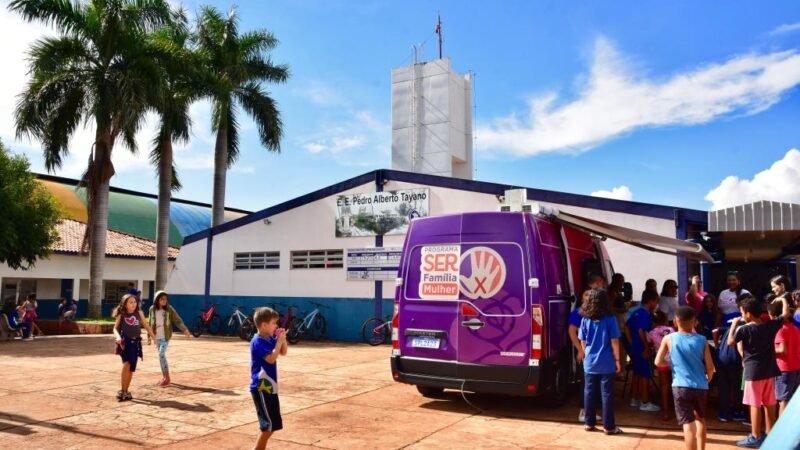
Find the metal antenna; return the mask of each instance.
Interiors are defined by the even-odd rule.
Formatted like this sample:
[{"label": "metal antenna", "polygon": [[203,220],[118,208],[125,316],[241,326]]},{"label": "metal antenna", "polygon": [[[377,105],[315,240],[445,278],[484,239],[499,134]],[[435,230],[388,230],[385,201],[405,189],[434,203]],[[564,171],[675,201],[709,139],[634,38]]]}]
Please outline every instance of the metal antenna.
[{"label": "metal antenna", "polygon": [[439,13],[437,13],[437,25],[435,29],[435,32],[438,36],[439,55],[439,59],[442,59],[442,41],[443,43],[442,36],[442,25],[441,18]]}]

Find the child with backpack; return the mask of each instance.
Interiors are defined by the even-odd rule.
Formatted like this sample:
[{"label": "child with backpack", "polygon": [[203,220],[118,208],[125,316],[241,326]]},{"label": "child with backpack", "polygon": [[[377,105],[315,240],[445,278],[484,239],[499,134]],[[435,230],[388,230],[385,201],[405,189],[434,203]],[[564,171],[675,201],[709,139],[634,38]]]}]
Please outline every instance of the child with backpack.
[{"label": "child with backpack", "polygon": [[[665,365],[656,367],[658,374],[661,392],[662,412],[662,420],[669,421],[669,411],[670,387],[672,383],[671,374],[670,357],[668,352],[664,357]],[[647,333],[648,340],[652,345],[654,349],[660,349],[664,338],[673,332],[673,328],[669,326],[666,314],[658,309],[653,316],[654,328]]]}]

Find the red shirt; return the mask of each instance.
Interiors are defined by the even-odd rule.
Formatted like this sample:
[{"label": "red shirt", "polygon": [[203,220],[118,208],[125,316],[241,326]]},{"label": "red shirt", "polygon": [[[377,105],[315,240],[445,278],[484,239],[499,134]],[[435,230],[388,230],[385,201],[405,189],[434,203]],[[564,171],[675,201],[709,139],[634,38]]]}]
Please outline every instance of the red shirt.
[{"label": "red shirt", "polygon": [[777,362],[779,369],[783,372],[787,372],[800,370],[800,330],[792,323],[785,323],[778,332],[775,339],[775,344],[784,343],[785,351],[783,354],[777,355]]},{"label": "red shirt", "polygon": [[699,291],[695,294],[694,299],[690,298],[690,292],[685,293],[685,297],[686,305],[690,306],[694,308],[697,315],[701,314],[703,307],[703,298],[709,294],[704,291]]}]

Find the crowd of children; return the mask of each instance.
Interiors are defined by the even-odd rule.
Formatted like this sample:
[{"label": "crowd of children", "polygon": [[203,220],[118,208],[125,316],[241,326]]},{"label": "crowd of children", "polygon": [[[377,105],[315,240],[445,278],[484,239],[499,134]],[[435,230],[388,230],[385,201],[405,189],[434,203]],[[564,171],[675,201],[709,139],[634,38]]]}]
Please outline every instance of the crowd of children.
[{"label": "crowd of children", "polygon": [[[666,280],[659,294],[655,280],[648,280],[640,302],[631,302],[623,289],[624,277],[617,273],[606,289],[595,278],[570,317],[570,337],[576,349],[576,360],[583,370],[584,392],[580,417],[587,431],[595,431],[600,418],[606,435],[622,433],[614,419],[614,380],[631,376],[631,398],[628,406],[644,412],[661,412],[664,420],[670,420],[670,410],[674,410],[678,424],[683,427],[686,449],[705,448],[708,394],[710,387],[717,386],[719,421],[749,421],[744,406],[749,408],[750,434],[736,445],[758,449],[800,384],[800,290],[793,292],[786,276],[776,276],[770,282],[772,294],[758,300],[743,287],[739,273],[731,272],[726,277],[727,288],[716,297],[704,291],[699,277],[693,277],[688,291],[681,299],[675,280]],[[660,406],[649,397],[654,373],[658,374]],[[602,410],[599,418],[596,414],[599,406]]]}]

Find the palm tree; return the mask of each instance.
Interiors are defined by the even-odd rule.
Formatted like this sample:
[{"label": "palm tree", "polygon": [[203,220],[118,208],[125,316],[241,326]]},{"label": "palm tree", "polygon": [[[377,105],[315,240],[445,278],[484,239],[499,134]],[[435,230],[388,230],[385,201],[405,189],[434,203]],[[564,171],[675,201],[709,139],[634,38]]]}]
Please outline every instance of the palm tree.
[{"label": "palm tree", "polygon": [[267,54],[279,43],[269,31],[261,30],[239,34],[235,10],[230,11],[226,19],[215,7],[202,7],[198,22],[197,36],[200,52],[205,63],[207,72],[211,75],[207,85],[213,106],[212,126],[216,133],[212,211],[212,227],[224,223],[226,171],[237,159],[239,152],[237,110],[240,106],[256,123],[261,144],[269,151],[279,152],[282,133],[282,123],[276,103],[262,88],[260,82],[284,83],[288,78],[289,73],[287,65],[274,65]]},{"label": "palm tree", "polygon": [[62,158],[69,153],[69,141],[79,124],[94,123],[95,139],[84,179],[87,189],[89,221],[85,243],[90,249],[90,276],[89,317],[100,318],[108,215],[108,203],[110,180],[115,171],[110,158],[118,138],[132,151],[136,151],[135,134],[139,129],[148,106],[157,102],[154,97],[159,91],[159,69],[146,44],[146,35],[169,22],[169,8],[166,0],[92,0],[85,2],[58,0],[13,0],[9,5],[10,10],[19,13],[26,21],[39,21],[54,27],[59,35],[38,40],[30,49],[30,81],[20,96],[15,113],[17,137],[30,137],[42,142],[47,171],[53,171],[61,166]]},{"label": "palm tree", "polygon": [[167,279],[170,219],[171,192],[181,189],[174,163],[173,142],[188,142],[191,123],[189,108],[191,103],[203,96],[203,89],[200,73],[196,68],[200,66],[195,54],[187,47],[190,38],[185,11],[179,10],[173,13],[173,19],[171,24],[158,30],[150,36],[150,42],[157,53],[162,72],[164,92],[158,96],[159,103],[153,106],[160,119],[158,132],[154,139],[150,158],[156,169],[159,185],[156,248],[156,273],[155,280],[156,290],[164,289]]}]

